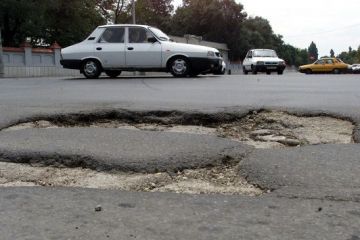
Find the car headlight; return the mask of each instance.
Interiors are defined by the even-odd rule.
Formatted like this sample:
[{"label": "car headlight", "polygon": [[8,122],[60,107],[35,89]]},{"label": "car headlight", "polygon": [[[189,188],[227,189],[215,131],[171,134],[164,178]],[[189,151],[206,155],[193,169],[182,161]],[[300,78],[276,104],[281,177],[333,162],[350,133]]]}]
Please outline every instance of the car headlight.
[{"label": "car headlight", "polygon": [[285,61],[281,61],[277,64],[281,65],[285,65]]},{"label": "car headlight", "polygon": [[211,51],[208,51],[207,56],[210,57],[214,57],[215,56],[215,52]]},{"label": "car headlight", "polygon": [[266,64],[262,61],[259,61],[255,64],[259,65],[263,65]]}]

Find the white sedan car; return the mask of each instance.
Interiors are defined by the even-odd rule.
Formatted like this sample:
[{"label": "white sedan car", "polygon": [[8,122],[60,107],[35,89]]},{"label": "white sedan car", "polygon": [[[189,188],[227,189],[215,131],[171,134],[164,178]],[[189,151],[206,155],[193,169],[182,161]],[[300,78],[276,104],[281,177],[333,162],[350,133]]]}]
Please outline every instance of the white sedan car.
[{"label": "white sedan car", "polygon": [[255,49],[248,51],[248,52],[243,62],[243,72],[244,74],[248,74],[250,72],[254,73],[252,74],[257,74],[259,72],[266,72],[266,74],[271,74],[271,72],[276,72],[280,75],[283,74],[284,70],[286,67],[285,61],[284,60],[279,58],[274,50],[268,49]]},{"label": "white sedan car", "polygon": [[129,24],[127,25],[107,25],[97,27],[94,31],[87,39],[82,42],[63,49],[61,52],[61,63],[64,68],[74,69],[78,69],[88,78],[98,78],[103,71],[110,77],[116,77],[121,74],[121,71],[156,71],[171,72],[173,76],[178,77],[195,76],[201,73],[223,74],[225,70],[224,62],[218,49],[202,46],[172,42],[169,37],[160,30],[156,28],[144,25],[137,25]]}]

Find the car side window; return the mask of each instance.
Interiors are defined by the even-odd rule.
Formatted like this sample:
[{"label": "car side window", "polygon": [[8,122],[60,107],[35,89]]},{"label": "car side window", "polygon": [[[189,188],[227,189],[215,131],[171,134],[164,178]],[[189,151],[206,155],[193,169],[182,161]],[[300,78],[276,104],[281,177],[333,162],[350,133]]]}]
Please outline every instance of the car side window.
[{"label": "car side window", "polygon": [[136,27],[130,27],[129,30],[129,43],[148,43],[148,39],[154,36],[148,31],[144,28]]},{"label": "car side window", "polygon": [[324,61],[323,60],[319,60],[314,64],[324,64]]},{"label": "car side window", "polygon": [[333,64],[333,60],[329,59],[325,62],[328,64]]},{"label": "car side window", "polygon": [[99,41],[101,43],[124,43],[124,37],[125,29],[121,27],[122,28],[116,27],[118,28],[112,27],[111,28],[107,28],[102,35]]}]

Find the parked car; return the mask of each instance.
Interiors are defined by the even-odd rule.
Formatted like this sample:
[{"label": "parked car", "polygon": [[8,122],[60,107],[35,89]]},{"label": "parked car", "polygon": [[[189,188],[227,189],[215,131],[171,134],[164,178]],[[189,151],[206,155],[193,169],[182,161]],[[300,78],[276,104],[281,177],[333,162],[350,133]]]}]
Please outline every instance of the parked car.
[{"label": "parked car", "polygon": [[248,74],[250,72],[254,73],[252,74],[257,74],[259,72],[266,72],[267,74],[271,74],[271,72],[276,72],[280,75],[283,74],[284,70],[286,67],[285,61],[284,60],[279,58],[274,50],[268,49],[255,49],[248,51],[248,52],[243,62],[243,72],[244,74]]},{"label": "parked car", "polygon": [[351,71],[354,73],[360,73],[360,64],[355,64],[351,65]]},{"label": "parked car", "polygon": [[106,25],[97,27],[89,37],[82,42],[63,49],[61,52],[61,63],[64,68],[77,69],[87,78],[98,78],[103,71],[110,77],[117,77],[123,71],[158,71],[169,72],[176,77],[195,76],[199,74],[221,74],[225,73],[224,62],[218,49],[203,46],[179,43],[174,42],[164,33],[160,30],[156,28],[144,25],[139,25],[130,24],[126,25]]},{"label": "parked car", "polygon": [[335,73],[333,74],[346,73],[348,70],[348,64],[344,63],[341,59],[337,58],[322,58],[311,64],[299,66],[299,72],[306,73],[306,74],[319,73]]}]

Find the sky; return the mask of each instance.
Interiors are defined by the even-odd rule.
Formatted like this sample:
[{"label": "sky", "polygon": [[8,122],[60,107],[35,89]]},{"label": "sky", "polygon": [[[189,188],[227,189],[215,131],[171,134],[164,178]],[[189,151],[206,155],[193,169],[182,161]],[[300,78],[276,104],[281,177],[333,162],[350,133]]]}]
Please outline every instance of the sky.
[{"label": "sky", "polygon": [[[235,0],[244,5],[244,10],[251,16],[260,16],[266,18],[270,23],[275,33],[282,35],[285,42],[299,48],[306,48],[310,45],[311,41],[315,42],[318,48],[320,56],[329,55],[332,48],[337,54],[348,50],[350,45],[354,50],[358,48],[360,44],[360,0],[303,0],[299,1],[291,0]],[[182,0],[175,0],[175,4],[179,4]]]}]

